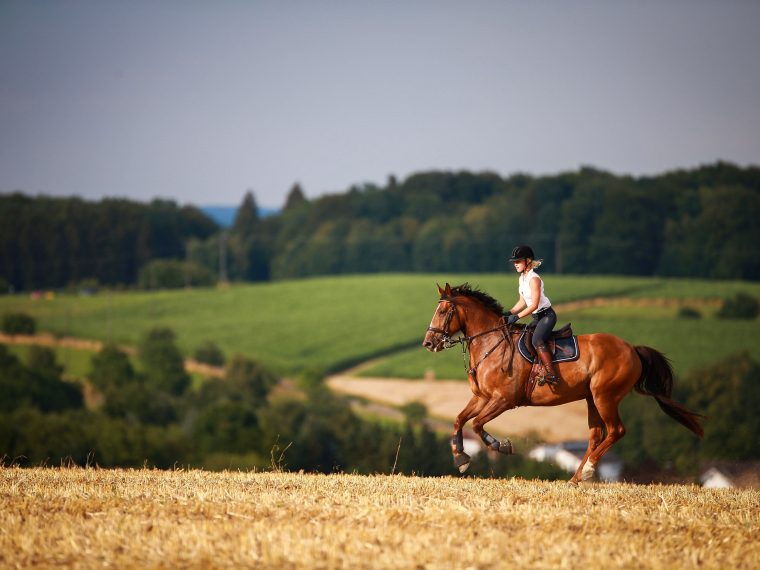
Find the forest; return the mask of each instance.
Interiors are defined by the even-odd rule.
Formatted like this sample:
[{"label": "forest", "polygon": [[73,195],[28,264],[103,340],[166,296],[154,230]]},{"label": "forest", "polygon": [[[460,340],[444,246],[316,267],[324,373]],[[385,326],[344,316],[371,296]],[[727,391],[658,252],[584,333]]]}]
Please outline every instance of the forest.
[{"label": "forest", "polygon": [[[677,171],[654,177],[632,178],[587,168],[571,173],[538,177],[519,175],[503,178],[493,173],[433,172],[415,174],[400,183],[391,176],[384,188],[371,185],[353,187],[348,192],[306,201],[299,185],[293,186],[280,216],[258,218],[255,197],[249,194],[244,199],[229,237],[231,277],[246,280],[282,279],[312,275],[402,271],[503,272],[509,252],[516,244],[527,243],[545,260],[544,270],[553,273],[677,276],[758,280],[760,271],[760,170],[719,163],[688,171]],[[205,243],[194,241],[188,249],[188,259],[212,269],[218,250],[218,240],[212,238]]]},{"label": "forest", "polygon": [[147,204],[121,199],[108,198],[98,202],[87,201],[77,197],[59,198],[41,196],[33,197],[16,193],[0,196],[0,291],[19,291],[99,284],[129,286],[136,285],[142,269],[155,259],[183,259],[187,240],[192,238],[207,239],[218,231],[217,225],[197,208],[190,206],[180,207],[173,201],[155,199]]},{"label": "forest", "polygon": [[545,262],[544,271],[562,274],[673,276],[760,280],[760,169],[721,162],[689,170],[681,170],[650,177],[621,176],[588,167],[551,176],[513,175],[505,178],[490,172],[422,172],[399,181],[391,175],[384,187],[368,184],[355,186],[342,193],[307,199],[301,186],[294,184],[279,215],[262,217],[254,193],[245,194],[231,230],[223,230],[197,208],[159,200],[147,204],[111,199],[100,202],[14,195],[0,196],[0,279],[15,290],[63,287],[86,280],[109,286],[161,288],[213,283],[217,280],[264,281],[318,275],[387,272],[503,272],[509,252],[518,243],[529,243]]}]

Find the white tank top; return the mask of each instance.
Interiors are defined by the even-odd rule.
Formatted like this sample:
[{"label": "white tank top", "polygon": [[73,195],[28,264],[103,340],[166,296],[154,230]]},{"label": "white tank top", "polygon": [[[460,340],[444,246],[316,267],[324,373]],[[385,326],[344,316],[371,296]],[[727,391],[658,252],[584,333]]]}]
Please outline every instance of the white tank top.
[{"label": "white tank top", "polygon": [[538,306],[534,313],[551,306],[550,300],[544,295],[544,284],[542,279],[541,279],[532,268],[527,274],[521,274],[519,277],[519,282],[518,289],[519,293],[523,298],[527,304],[527,306],[531,306],[533,302],[532,293],[530,286],[530,282],[533,277],[538,278],[540,283],[540,297]]}]

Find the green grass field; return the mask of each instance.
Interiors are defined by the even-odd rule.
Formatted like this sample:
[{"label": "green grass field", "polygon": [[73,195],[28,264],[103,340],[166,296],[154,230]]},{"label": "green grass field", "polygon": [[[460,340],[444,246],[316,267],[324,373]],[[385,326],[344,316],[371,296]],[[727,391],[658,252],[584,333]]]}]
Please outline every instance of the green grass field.
[{"label": "green grass field", "polygon": [[[467,281],[482,288],[510,307],[516,296],[516,275],[506,274],[452,275],[392,274],[316,278],[260,284],[235,285],[225,289],[201,289],[155,292],[102,293],[89,297],[59,295],[54,300],[33,300],[25,296],[0,296],[0,314],[20,310],[36,317],[39,329],[69,336],[105,340],[134,345],[145,332],[156,325],[173,328],[182,351],[188,356],[207,339],[216,342],[229,357],[236,352],[259,360],[281,373],[292,373],[306,366],[333,370],[380,355],[395,354],[385,363],[390,376],[414,376],[432,365],[438,377],[463,377],[461,357],[453,351],[444,355],[430,355],[414,346],[421,342],[437,302],[436,282],[457,284]],[[721,355],[743,348],[755,350],[750,333],[758,331],[758,323],[715,320],[685,321],[673,317],[673,308],[644,309],[637,307],[622,315],[613,308],[587,309],[560,315],[561,321],[572,320],[577,332],[610,331],[638,344],[649,344],[670,354],[679,370],[692,368],[692,362],[710,362],[714,360],[704,345],[717,341]],[[760,284],[750,283],[616,277],[549,276],[545,276],[554,304],[597,297],[714,299],[743,291],[760,298]]]},{"label": "green grass field", "polygon": [[[756,360],[760,360],[760,344],[757,340],[760,330],[760,321],[725,320],[710,318],[695,320],[680,319],[669,314],[673,312],[669,309],[643,309],[639,307],[636,315],[616,315],[612,309],[609,316],[600,316],[604,311],[603,307],[589,310],[593,315],[587,315],[585,310],[571,313],[560,314],[560,323],[572,322],[576,334],[603,332],[614,334],[635,345],[649,345],[663,352],[672,361],[675,371],[680,375],[707,365],[741,350],[747,350]],[[420,378],[430,371],[439,379],[466,379],[461,350],[458,346],[442,353],[433,354],[419,347],[400,351],[381,360],[373,366],[362,370],[359,376],[374,377]]]}]

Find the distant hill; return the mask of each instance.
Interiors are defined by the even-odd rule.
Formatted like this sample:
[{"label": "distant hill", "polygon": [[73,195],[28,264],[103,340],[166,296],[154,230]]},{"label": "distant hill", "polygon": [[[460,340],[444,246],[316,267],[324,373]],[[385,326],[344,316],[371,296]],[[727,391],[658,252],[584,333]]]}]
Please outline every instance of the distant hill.
[{"label": "distant hill", "polygon": [[[239,206],[208,205],[210,206],[201,206],[198,208],[211,218],[223,228],[228,228],[232,226]],[[280,209],[263,207],[259,209],[259,215],[264,218],[278,214]]]}]

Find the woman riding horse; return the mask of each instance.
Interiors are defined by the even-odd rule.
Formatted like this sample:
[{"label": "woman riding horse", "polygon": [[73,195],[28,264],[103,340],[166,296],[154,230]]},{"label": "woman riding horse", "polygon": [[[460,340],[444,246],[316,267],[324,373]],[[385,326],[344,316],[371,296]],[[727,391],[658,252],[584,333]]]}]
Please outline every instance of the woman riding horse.
[{"label": "woman riding horse", "polygon": [[529,326],[533,328],[532,343],[543,365],[545,372],[544,380],[552,384],[557,384],[558,378],[552,364],[552,355],[546,343],[557,321],[557,316],[544,292],[544,283],[535,271],[541,264],[543,260],[536,260],[532,247],[525,245],[514,247],[509,261],[514,263],[515,270],[519,273],[518,286],[519,299],[509,312],[507,323],[511,325],[525,316],[532,315],[533,321]]},{"label": "woman riding horse", "polygon": [[620,401],[632,390],[653,397],[664,412],[701,438],[703,433],[699,415],[672,400],[673,372],[667,359],[655,349],[644,346],[634,346],[613,335],[602,333],[577,336],[579,359],[558,364],[563,382],[536,386],[534,390],[528,390],[531,363],[515,354],[515,336],[523,333],[523,328],[505,324],[503,317],[504,308],[492,297],[465,284],[453,288],[447,283],[445,289],[438,287],[440,297],[422,345],[431,352],[439,352],[461,341],[470,354],[467,376],[473,396],[455,420],[451,445],[455,466],[463,473],[470,463],[470,456],[464,452],[462,428],[471,418],[473,429],[489,449],[506,454],[514,452],[510,441],[499,441],[486,431],[484,425],[505,411],[520,406],[552,406],[585,399],[588,410],[589,442],[585,455],[571,481],[575,483],[594,477],[599,460],[626,432],[618,412]]}]

